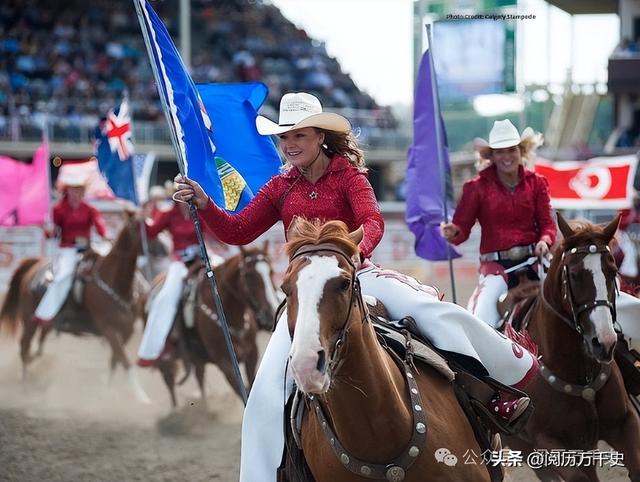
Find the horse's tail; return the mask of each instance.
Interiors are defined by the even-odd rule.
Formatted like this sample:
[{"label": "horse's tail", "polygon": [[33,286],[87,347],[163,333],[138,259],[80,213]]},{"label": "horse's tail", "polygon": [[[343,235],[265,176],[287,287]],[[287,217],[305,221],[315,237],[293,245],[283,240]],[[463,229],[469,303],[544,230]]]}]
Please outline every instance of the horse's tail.
[{"label": "horse's tail", "polygon": [[39,258],[26,258],[19,264],[11,278],[9,289],[6,295],[0,311],[0,333],[4,332],[9,335],[15,335],[18,328],[18,323],[20,319],[18,315],[18,310],[20,302],[20,288],[23,277],[35,264],[39,262]]}]

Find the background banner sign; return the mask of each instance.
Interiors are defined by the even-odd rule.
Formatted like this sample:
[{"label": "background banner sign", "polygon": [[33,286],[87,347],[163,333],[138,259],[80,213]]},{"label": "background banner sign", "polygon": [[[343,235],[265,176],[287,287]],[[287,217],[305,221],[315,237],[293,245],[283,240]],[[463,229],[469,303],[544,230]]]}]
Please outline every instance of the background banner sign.
[{"label": "background banner sign", "polygon": [[587,161],[570,161],[550,162],[538,159],[535,166],[535,171],[546,177],[549,183],[552,206],[557,209],[622,209],[631,207],[634,194],[633,183],[638,161],[635,155],[627,156],[594,158]]}]

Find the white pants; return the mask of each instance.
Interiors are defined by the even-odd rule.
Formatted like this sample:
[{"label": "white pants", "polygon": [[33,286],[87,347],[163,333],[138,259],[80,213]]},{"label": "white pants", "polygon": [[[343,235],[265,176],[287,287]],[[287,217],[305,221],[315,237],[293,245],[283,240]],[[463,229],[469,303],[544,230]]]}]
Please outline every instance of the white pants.
[{"label": "white pants", "polygon": [[160,290],[151,302],[147,322],[138,352],[138,357],[143,360],[151,361],[155,360],[161,355],[175,318],[185,278],[188,273],[187,267],[180,261],[173,261],[169,265],[165,280]]},{"label": "white pants", "polygon": [[54,262],[54,279],[48,287],[35,312],[35,317],[47,321],[52,320],[59,312],[67,298],[72,286],[74,273],[76,267],[80,258],[76,248],[60,248],[57,257]]},{"label": "white pants", "polygon": [[[358,271],[358,277],[364,294],[375,297],[385,304],[392,319],[399,319],[408,315],[414,317],[421,332],[439,348],[471,356],[481,361],[491,376],[508,385],[516,384],[526,376],[533,365],[533,357],[526,351],[517,350],[521,358],[514,353],[514,344],[462,308],[451,303],[439,301],[431,289],[413,279],[392,271],[374,267]],[[293,386],[291,376],[284,376],[291,344],[285,313],[279,321],[267,347],[252,387],[243,417],[240,477],[240,482],[275,482],[277,468],[280,464],[284,445],[284,406]]]},{"label": "white pants", "polygon": [[497,308],[497,302],[500,295],[507,292],[508,286],[504,279],[501,275],[480,275],[478,283],[467,304],[467,310],[486,323],[495,329],[499,324],[501,318]]},{"label": "white pants", "polygon": [[626,231],[619,230],[616,234],[616,238],[624,255],[623,261],[620,265],[619,270],[622,275],[634,278],[638,276],[637,251],[635,244],[631,239]]},{"label": "white pants", "polygon": [[[500,295],[507,292],[508,287],[502,276],[496,275],[480,275],[479,282],[468,303],[467,309],[490,326],[496,327],[501,320],[497,309],[497,301]],[[623,333],[628,340],[631,346],[640,351],[640,299],[621,291],[616,299],[616,316]]]}]

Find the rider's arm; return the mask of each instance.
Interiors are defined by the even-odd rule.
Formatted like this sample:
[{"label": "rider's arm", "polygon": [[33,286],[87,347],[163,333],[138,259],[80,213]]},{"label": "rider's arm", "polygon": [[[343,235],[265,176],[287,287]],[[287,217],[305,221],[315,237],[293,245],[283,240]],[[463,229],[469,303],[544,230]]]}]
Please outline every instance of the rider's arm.
[{"label": "rider's arm", "polygon": [[541,176],[537,176],[536,193],[535,218],[539,230],[540,236],[538,242],[543,241],[550,247],[555,243],[556,237],[556,225],[553,219],[550,197],[547,179]]},{"label": "rider's arm", "polygon": [[222,242],[234,245],[244,245],[253,241],[280,220],[280,214],[272,200],[273,184],[273,179],[260,189],[247,206],[237,213],[230,213],[217,206],[210,198],[206,207],[198,210],[199,216],[207,228]]},{"label": "rider's arm", "polygon": [[452,238],[451,243],[457,245],[468,239],[471,230],[478,216],[478,210],[482,204],[478,194],[477,184],[473,181],[468,181],[463,186],[463,190],[462,195],[459,201],[453,217],[452,222],[458,229],[457,234]]},{"label": "rider's arm", "polygon": [[95,207],[91,206],[90,207],[92,215],[92,221],[98,233],[102,238],[106,237],[107,232],[106,225],[104,219],[99,211]]},{"label": "rider's arm", "polygon": [[151,239],[155,238],[162,231],[168,228],[170,219],[172,214],[172,210],[167,211],[158,211],[152,220],[151,224],[145,224],[145,229],[147,236]]},{"label": "rider's arm", "polygon": [[362,257],[367,258],[371,256],[372,252],[379,243],[384,233],[384,220],[380,212],[378,204],[372,187],[367,178],[365,173],[360,172],[356,169],[348,169],[343,182],[343,186],[352,209],[356,222],[364,227],[364,236],[359,245],[360,252]]}]

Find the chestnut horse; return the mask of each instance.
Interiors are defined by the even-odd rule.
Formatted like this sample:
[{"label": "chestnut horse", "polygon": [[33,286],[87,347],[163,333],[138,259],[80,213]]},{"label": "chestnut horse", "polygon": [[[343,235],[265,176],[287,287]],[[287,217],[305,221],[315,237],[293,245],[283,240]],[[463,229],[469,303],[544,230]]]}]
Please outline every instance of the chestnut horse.
[{"label": "chestnut horse", "polygon": [[[613,357],[617,336],[615,330],[616,265],[609,246],[618,225],[618,217],[604,228],[586,223],[572,227],[558,214],[558,225],[565,239],[555,252],[550,268],[525,324],[529,335],[541,355],[539,375],[525,388],[536,408],[527,425],[518,438],[507,438],[508,445],[527,454],[536,449],[567,449],[587,451],[597,449],[598,440],[604,440],[616,450],[624,454],[624,461],[632,481],[640,482],[640,420],[628,398],[620,371]],[[558,464],[545,467],[535,472],[542,481],[555,481],[563,479],[567,481],[598,481],[595,464],[580,466],[562,466]]]},{"label": "chestnut horse", "polygon": [[[240,253],[228,259],[214,269],[220,296],[238,360],[245,363],[246,380],[249,388],[254,381],[258,357],[258,350],[256,342],[257,320],[261,328],[267,329],[272,327],[278,300],[272,278],[273,274],[268,253],[268,242],[260,248],[242,248]],[[178,357],[184,361],[187,373],[180,383],[186,380],[193,365],[203,401],[205,397],[204,375],[206,363],[217,364],[235,391],[240,394],[227,350],[209,283],[204,268],[199,268],[187,283],[196,283],[193,300],[189,300],[189,289],[181,301],[170,339],[177,339],[176,350],[172,356],[162,357],[158,367],[169,390],[173,407],[176,408],[175,379]],[[186,323],[185,311],[193,322]]]},{"label": "chestnut horse", "polygon": [[[73,334],[93,333],[106,339],[112,349],[111,366],[112,371],[119,363],[128,372],[129,380],[136,396],[140,401],[149,401],[135,375],[123,347],[131,336],[135,320],[139,313],[133,289],[137,257],[141,249],[139,221],[133,214],[126,213],[127,219],[110,252],[104,257],[95,254],[95,263],[86,277],[80,307],[70,295],[58,316],[63,316],[66,323],[61,328],[55,319],[53,325]],[[15,333],[21,321],[23,327],[20,342],[20,353],[23,365],[23,375],[26,375],[27,366],[35,357],[31,355],[31,341],[40,326],[34,318],[34,313],[44,293],[43,287],[37,281],[48,267],[48,260],[39,258],[27,258],[21,262],[12,277],[9,290],[0,311],[0,326],[4,325],[10,333]],[[41,337],[41,343],[50,328],[45,328]]]},{"label": "chestnut horse", "polygon": [[[365,308],[356,275],[355,261],[359,256],[357,246],[363,235],[362,227],[350,234],[342,221],[332,221],[320,226],[298,218],[289,229],[286,248],[290,261],[282,286],[287,298],[287,318],[293,338],[290,354],[290,365],[295,381],[309,408],[301,422],[301,444],[305,460],[314,479],[319,482],[342,482],[375,479],[395,481],[489,481],[490,477],[485,466],[463,463],[465,451],[481,452],[465,415],[459,405],[451,383],[430,366],[420,364],[418,368],[393,355],[380,344]],[[288,473],[289,480],[295,480],[293,473]]]}]

